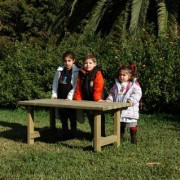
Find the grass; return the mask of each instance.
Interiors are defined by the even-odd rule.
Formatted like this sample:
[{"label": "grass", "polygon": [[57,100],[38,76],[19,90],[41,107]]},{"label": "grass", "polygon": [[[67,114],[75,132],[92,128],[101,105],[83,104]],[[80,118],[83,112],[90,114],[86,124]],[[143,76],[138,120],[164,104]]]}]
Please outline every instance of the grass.
[{"label": "grass", "polygon": [[[126,133],[125,140],[119,148],[111,145],[102,147],[102,152],[98,153],[94,152],[91,146],[91,142],[88,138],[88,134],[90,131],[89,125],[87,121],[83,124],[78,124],[78,138],[61,141],[59,138],[61,127],[60,121],[57,121],[57,131],[41,132],[41,138],[35,140],[35,144],[30,146],[26,144],[26,122],[27,114],[25,110],[18,110],[12,111],[4,110],[0,110],[0,179],[4,180],[19,179],[41,179],[46,180],[66,179],[81,180],[90,179],[97,180],[101,179],[105,180],[124,179],[146,179],[144,180],[153,179],[155,180],[160,179],[175,180],[180,179],[180,142],[179,144],[180,136],[179,117],[170,115],[141,115],[141,116],[138,126],[138,146],[130,145],[129,134],[128,130]],[[41,128],[49,126],[48,115],[47,111],[37,111],[35,115],[35,125],[37,128]],[[106,131],[109,135],[112,131],[112,117],[108,114],[106,114]]]}]

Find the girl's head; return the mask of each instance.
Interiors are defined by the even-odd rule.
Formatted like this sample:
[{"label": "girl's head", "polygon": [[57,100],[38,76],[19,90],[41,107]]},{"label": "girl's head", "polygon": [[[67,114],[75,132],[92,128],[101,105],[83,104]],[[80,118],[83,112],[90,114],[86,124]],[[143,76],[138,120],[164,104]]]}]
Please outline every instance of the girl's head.
[{"label": "girl's head", "polygon": [[92,71],[97,64],[97,61],[95,57],[91,54],[87,54],[84,59],[83,64],[84,69],[86,69],[88,71]]},{"label": "girl's head", "polygon": [[62,58],[63,58],[64,66],[69,70],[70,70],[75,62],[75,54],[71,51],[65,51],[67,52],[63,53]]},{"label": "girl's head", "polygon": [[137,77],[137,69],[135,65],[133,64],[131,65],[120,65],[118,71],[117,76],[120,82],[127,82],[132,80]]}]

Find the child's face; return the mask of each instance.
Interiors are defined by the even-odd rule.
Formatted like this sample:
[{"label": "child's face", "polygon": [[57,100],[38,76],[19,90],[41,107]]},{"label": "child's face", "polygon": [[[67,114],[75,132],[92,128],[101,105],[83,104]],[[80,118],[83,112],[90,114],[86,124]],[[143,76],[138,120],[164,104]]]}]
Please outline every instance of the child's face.
[{"label": "child's face", "polygon": [[123,82],[127,82],[130,81],[131,77],[131,75],[128,71],[122,70],[121,70],[119,74],[119,81],[123,83]]},{"label": "child's face", "polygon": [[85,60],[83,67],[84,65],[84,69],[86,69],[88,71],[94,70],[93,69],[96,65],[96,64],[92,59],[89,59]]},{"label": "child's face", "polygon": [[64,65],[69,71],[71,69],[75,61],[75,59],[71,59],[68,55],[67,57],[65,57],[64,61]]}]

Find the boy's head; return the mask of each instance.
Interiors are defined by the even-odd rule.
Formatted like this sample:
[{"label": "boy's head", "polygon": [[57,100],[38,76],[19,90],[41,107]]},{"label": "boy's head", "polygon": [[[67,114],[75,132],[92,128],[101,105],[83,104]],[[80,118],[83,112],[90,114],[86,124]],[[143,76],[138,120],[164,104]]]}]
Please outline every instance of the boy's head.
[{"label": "boy's head", "polygon": [[63,58],[64,66],[69,70],[70,70],[75,62],[75,54],[71,51],[65,51],[67,52],[63,53],[62,58]]},{"label": "boy's head", "polygon": [[88,71],[92,71],[97,64],[97,61],[94,55],[90,54],[87,54],[84,59],[83,64],[84,69],[86,69]]}]

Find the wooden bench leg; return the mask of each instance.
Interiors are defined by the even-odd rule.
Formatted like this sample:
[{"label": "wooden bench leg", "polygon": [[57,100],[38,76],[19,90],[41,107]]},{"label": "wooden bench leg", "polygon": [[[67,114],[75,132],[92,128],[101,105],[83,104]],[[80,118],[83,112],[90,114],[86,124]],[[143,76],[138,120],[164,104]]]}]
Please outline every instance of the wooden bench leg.
[{"label": "wooden bench leg", "polygon": [[94,151],[99,151],[100,153],[101,149],[101,113],[96,112],[94,115]]},{"label": "wooden bench leg", "polygon": [[51,129],[55,129],[56,127],[55,113],[55,108],[51,107],[53,108],[50,108],[50,127]]},{"label": "wooden bench leg", "polygon": [[27,130],[27,143],[31,145],[32,144],[34,144],[34,137],[32,136],[34,133],[34,108],[29,106],[28,109],[28,115]]},{"label": "wooden bench leg", "polygon": [[117,143],[116,141],[117,147],[120,146],[120,123],[121,111],[120,110],[116,110],[114,113],[114,135],[117,136]]}]

